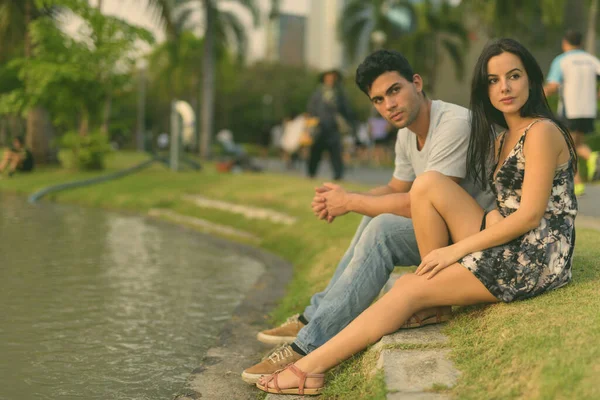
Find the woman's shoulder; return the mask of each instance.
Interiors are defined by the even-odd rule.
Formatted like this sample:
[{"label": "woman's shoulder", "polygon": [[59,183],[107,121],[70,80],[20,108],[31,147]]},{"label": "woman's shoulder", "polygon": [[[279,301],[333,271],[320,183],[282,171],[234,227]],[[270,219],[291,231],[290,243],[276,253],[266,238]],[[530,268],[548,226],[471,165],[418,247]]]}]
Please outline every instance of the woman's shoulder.
[{"label": "woman's shoulder", "polygon": [[566,132],[563,132],[561,127],[554,121],[548,118],[538,118],[533,121],[523,134],[527,135],[525,143],[526,143],[526,147],[534,146],[539,147],[553,147],[557,149],[565,144],[565,136]]},{"label": "woman's shoulder", "polygon": [[543,135],[547,137],[547,135],[555,136],[559,137],[559,138],[563,136],[563,131],[556,122],[549,118],[537,118],[532,120],[525,130],[524,134],[526,134],[529,136],[539,136]]}]

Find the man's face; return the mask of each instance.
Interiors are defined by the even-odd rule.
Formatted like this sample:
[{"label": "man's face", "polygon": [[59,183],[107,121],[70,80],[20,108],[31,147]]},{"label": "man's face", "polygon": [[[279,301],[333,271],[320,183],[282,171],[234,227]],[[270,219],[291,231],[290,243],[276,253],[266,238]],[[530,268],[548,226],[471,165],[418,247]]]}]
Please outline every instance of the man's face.
[{"label": "man's face", "polygon": [[21,143],[18,139],[14,139],[13,142],[13,147],[17,149],[21,149]]},{"label": "man's face", "polygon": [[397,72],[393,71],[388,71],[376,78],[370,89],[369,96],[374,106],[381,115],[383,117],[396,128],[405,128],[414,122],[418,115],[420,110],[421,100],[420,96],[422,89],[422,82],[420,77],[416,74],[412,82],[407,80]]},{"label": "man's face", "polygon": [[337,78],[337,77],[336,73],[332,72],[328,72],[330,73],[325,74],[323,78],[323,80],[324,84],[330,87],[332,87],[335,85]]}]

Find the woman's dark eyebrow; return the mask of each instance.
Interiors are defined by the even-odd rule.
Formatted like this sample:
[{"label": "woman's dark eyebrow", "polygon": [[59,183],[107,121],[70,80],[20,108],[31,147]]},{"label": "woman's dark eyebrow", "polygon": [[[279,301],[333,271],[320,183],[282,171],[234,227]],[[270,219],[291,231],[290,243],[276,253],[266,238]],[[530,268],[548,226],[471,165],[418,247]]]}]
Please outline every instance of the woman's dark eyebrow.
[{"label": "woman's dark eyebrow", "polygon": [[[504,75],[507,75],[515,71],[523,72],[518,68],[513,68],[513,69],[509,71]],[[494,77],[499,75],[493,74],[489,74],[486,76],[490,77]]]}]

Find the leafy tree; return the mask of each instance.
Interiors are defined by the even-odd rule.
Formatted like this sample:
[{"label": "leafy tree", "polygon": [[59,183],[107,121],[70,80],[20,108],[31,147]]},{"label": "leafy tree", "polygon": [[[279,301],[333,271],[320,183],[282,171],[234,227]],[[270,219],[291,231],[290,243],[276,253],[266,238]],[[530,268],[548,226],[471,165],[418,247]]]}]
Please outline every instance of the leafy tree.
[{"label": "leafy tree", "polygon": [[[75,12],[83,19],[84,23],[80,33],[83,39],[76,39],[67,35],[55,26],[51,18],[41,17],[30,23],[29,32],[34,49],[33,58],[17,58],[9,64],[18,69],[21,79],[27,82],[26,86],[15,90],[3,96],[1,104],[3,113],[25,110],[38,105],[46,106],[51,110],[56,124],[68,129],[74,125],[74,113],[79,117],[78,125],[80,134],[86,134],[89,129],[90,119],[99,115],[101,106],[106,103],[106,98],[112,98],[113,90],[121,85],[134,60],[129,56],[136,39],[151,40],[151,36],[147,31],[132,26],[117,18],[104,16],[96,9],[90,7],[85,3],[71,3],[71,10]],[[101,120],[106,121],[106,114]]]},{"label": "leafy tree", "polygon": [[345,51],[350,60],[355,60],[357,56],[365,50],[369,52],[382,45],[388,40],[394,40],[414,30],[417,18],[415,8],[412,1],[406,0],[374,0],[370,1],[356,0],[350,0],[343,9],[338,25],[339,29],[339,36],[344,45]]},{"label": "leafy tree", "polygon": [[[258,8],[255,0],[202,0],[200,10],[203,17],[204,36],[203,49],[201,111],[201,155],[206,158],[209,154],[211,138],[213,131],[213,124],[215,105],[215,66],[218,48],[231,47],[236,48],[239,60],[244,60],[247,46],[247,39],[243,25],[235,13],[220,9],[219,4],[224,3],[236,3],[240,5],[251,14],[255,25],[258,23]],[[176,4],[178,0],[150,0],[151,4],[157,9],[167,31],[172,30],[175,12],[187,13],[193,11],[187,1],[182,4]],[[271,18],[278,14],[279,0],[271,0],[272,7],[271,12]]]},{"label": "leafy tree", "polygon": [[[22,54],[27,59],[32,58],[33,48],[30,32],[30,24],[38,18],[45,16],[56,17],[60,10],[56,1],[28,0],[17,1],[11,0],[0,0],[0,60],[5,60],[16,54]],[[52,132],[49,126],[48,112],[42,107],[34,106],[27,109],[26,140],[27,145],[31,150],[38,163],[43,163],[52,159],[49,146],[52,136]],[[22,53],[17,49],[22,46]],[[28,84],[27,79],[24,84]]]},{"label": "leafy tree", "polygon": [[479,28],[484,30],[491,37],[512,36],[539,46],[548,43],[548,40],[555,40],[554,33],[562,29],[566,3],[570,0],[540,0],[532,1],[510,0],[463,0],[461,6],[466,12],[476,16],[480,24]]}]

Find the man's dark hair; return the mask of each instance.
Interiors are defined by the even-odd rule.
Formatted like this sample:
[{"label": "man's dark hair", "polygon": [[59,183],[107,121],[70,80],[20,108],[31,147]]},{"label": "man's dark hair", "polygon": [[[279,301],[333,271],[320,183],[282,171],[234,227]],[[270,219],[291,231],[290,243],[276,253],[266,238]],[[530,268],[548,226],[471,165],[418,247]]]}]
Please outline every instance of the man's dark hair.
[{"label": "man's dark hair", "polygon": [[568,30],[563,37],[570,45],[578,47],[581,46],[582,42],[582,35],[580,32],[573,30]]},{"label": "man's dark hair", "polygon": [[369,92],[374,81],[381,75],[387,72],[397,72],[409,82],[413,81],[414,72],[409,62],[400,52],[382,49],[374,52],[367,56],[363,62],[358,67],[356,73],[355,82],[362,91],[369,96]]},{"label": "man's dark hair", "polygon": [[20,146],[24,146],[25,142],[23,136],[15,136],[14,139],[15,140],[19,143]]}]

